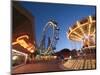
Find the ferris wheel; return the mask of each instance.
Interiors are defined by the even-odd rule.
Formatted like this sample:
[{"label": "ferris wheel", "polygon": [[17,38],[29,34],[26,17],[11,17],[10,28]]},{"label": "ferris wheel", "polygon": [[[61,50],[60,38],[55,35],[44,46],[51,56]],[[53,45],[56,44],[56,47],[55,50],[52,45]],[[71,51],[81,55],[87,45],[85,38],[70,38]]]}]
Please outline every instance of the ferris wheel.
[{"label": "ferris wheel", "polygon": [[[57,22],[53,20],[51,20],[47,22],[44,28],[43,27],[42,37],[40,41],[39,49],[39,53],[45,55],[45,54],[49,54],[49,55],[54,53],[54,51],[56,48],[57,40],[59,40],[59,28]],[[51,36],[48,32],[49,28],[50,29],[52,30],[49,32],[52,32]],[[47,37],[45,36],[49,35],[49,37]],[[46,39],[47,39],[47,40],[46,41]],[[47,42],[47,43],[46,44],[46,42]]]}]

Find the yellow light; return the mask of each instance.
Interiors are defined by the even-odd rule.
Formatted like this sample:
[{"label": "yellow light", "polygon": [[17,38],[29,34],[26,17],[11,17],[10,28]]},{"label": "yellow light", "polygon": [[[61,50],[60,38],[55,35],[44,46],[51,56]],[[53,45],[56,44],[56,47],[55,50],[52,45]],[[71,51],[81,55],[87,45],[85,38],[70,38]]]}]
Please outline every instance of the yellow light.
[{"label": "yellow light", "polygon": [[91,23],[93,22],[92,17],[93,16],[89,16],[88,21],[89,19],[90,24]]},{"label": "yellow light", "polygon": [[28,46],[28,44],[24,41],[26,40],[21,39],[23,40],[19,40],[17,41],[22,47],[27,48]]},{"label": "yellow light", "polygon": [[73,33],[74,33],[81,38],[83,38],[81,37],[83,36],[78,33],[74,31]]},{"label": "yellow light", "polygon": [[79,21],[77,21],[77,24],[81,31],[84,36],[84,32],[81,25]]},{"label": "yellow light", "polygon": [[89,23],[89,28],[88,35],[90,35],[91,26],[92,22],[92,17],[90,15],[88,19]]},{"label": "yellow light", "polygon": [[27,35],[23,35],[19,37],[18,36],[17,41],[21,39],[25,38],[29,39],[29,36]]},{"label": "yellow light", "polygon": [[12,45],[19,44],[20,40],[24,39],[23,40],[25,39],[23,38],[29,39],[29,36],[27,35],[23,35],[19,37],[16,39],[16,42],[13,42]]},{"label": "yellow light", "polygon": [[[78,21],[76,22],[77,26],[77,27],[73,29],[69,28],[70,31],[67,36],[69,38],[74,31],[79,28],[84,36],[84,33],[85,35],[83,28],[82,27],[86,25],[89,25],[90,23],[91,22],[91,24],[95,23],[96,21],[91,19],[91,17],[89,17],[89,20],[90,22],[87,22],[83,24],[79,24],[81,23]],[[90,27],[88,28],[90,29]],[[90,30],[89,31],[90,34]]]},{"label": "yellow light", "polygon": [[[28,43],[23,39],[26,39],[24,38],[29,39],[29,36],[27,35],[23,35],[19,37],[16,39],[16,42],[13,42],[12,45],[19,44],[20,45],[32,53],[35,52],[33,50],[35,49],[35,45],[34,47],[31,43],[28,42]],[[34,43],[35,43],[35,42],[34,41]]]}]

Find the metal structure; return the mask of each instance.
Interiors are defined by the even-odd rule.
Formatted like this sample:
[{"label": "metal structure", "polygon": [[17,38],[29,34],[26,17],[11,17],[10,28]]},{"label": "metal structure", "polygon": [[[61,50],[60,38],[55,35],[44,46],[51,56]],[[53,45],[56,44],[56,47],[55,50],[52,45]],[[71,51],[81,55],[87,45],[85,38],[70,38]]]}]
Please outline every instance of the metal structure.
[{"label": "metal structure", "polygon": [[[59,28],[57,22],[53,20],[49,20],[51,21],[48,21],[43,29],[41,41],[40,39],[39,52],[40,56],[41,54],[44,55],[48,55],[53,54],[55,49],[56,49],[56,44],[58,39],[59,41]],[[46,48],[46,41],[47,43],[46,39],[47,37],[45,36],[50,34],[47,34],[48,30],[48,29],[52,29],[52,35],[49,35],[52,37],[48,37],[48,44]]]},{"label": "metal structure", "polygon": [[67,34],[68,39],[72,40],[70,41],[78,42],[82,42],[83,46],[82,44],[83,48],[93,46],[95,46],[95,37],[96,29],[95,31],[96,27],[96,17],[94,16],[90,16],[80,21],[77,21],[76,24],[69,28],[69,30]]}]

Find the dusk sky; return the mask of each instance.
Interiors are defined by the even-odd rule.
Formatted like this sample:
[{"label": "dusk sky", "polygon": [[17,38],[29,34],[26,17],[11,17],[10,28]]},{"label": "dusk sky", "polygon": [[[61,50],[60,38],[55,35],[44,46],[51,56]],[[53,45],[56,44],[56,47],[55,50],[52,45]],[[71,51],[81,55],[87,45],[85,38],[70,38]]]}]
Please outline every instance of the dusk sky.
[{"label": "dusk sky", "polygon": [[90,15],[95,15],[96,13],[96,7],[94,6],[84,5],[80,5],[64,4],[56,4],[46,3],[30,2],[21,2],[20,0],[20,4],[26,9],[30,12],[32,13],[32,14],[35,18],[36,36],[36,40],[37,44],[39,44],[43,29],[45,25],[50,19],[54,19],[58,24],[60,28],[59,35],[59,39],[56,46],[56,51],[58,51],[65,48],[71,49],[76,48],[76,49],[80,49],[82,45],[80,44],[82,43],[76,43],[78,44],[74,45],[75,43],[72,44],[70,40],[68,39],[67,39],[66,35],[67,37],[66,32],[68,31],[69,27],[73,26],[77,20],[80,20],[84,18],[89,16]]}]

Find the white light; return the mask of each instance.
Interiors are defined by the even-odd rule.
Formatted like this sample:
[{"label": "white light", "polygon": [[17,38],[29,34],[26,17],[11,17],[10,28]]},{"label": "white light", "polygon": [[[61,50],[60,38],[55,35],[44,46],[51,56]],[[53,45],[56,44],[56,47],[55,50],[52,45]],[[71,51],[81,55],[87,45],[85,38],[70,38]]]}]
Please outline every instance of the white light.
[{"label": "white light", "polygon": [[17,56],[13,56],[13,58],[11,59],[15,60],[19,57]]},{"label": "white light", "polygon": [[32,53],[35,51],[33,50],[29,51]]},{"label": "white light", "polygon": [[27,56],[27,54],[14,49],[12,49],[12,53],[13,52],[26,56]]}]

